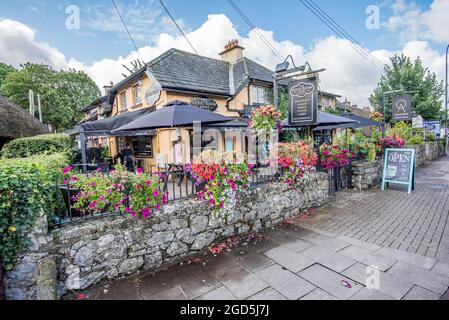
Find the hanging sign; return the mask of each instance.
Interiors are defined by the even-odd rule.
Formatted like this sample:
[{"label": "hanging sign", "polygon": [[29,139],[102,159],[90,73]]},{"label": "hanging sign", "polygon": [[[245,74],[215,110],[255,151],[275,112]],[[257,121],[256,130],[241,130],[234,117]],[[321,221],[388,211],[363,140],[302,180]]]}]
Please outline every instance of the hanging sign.
[{"label": "hanging sign", "polygon": [[392,120],[395,121],[412,121],[413,117],[412,110],[413,112],[412,101],[412,97],[409,95],[405,95],[403,96],[398,96],[393,98],[392,113]]},{"label": "hanging sign", "polygon": [[292,126],[300,126],[315,125],[317,124],[318,102],[318,92],[317,77],[313,77],[313,78],[291,81],[288,86],[289,94],[289,124]]},{"label": "hanging sign", "polygon": [[393,184],[407,185],[409,195],[413,189],[414,191],[414,182],[415,160],[416,151],[413,149],[386,149],[385,154],[384,169],[383,174],[382,187],[382,191],[384,191],[386,185]]},{"label": "hanging sign", "polygon": [[145,100],[147,104],[148,107],[153,107],[160,98],[161,96],[162,91],[162,87],[160,83],[147,68],[146,72],[145,73],[149,78],[151,82],[151,83],[150,87],[146,90],[145,95]]}]

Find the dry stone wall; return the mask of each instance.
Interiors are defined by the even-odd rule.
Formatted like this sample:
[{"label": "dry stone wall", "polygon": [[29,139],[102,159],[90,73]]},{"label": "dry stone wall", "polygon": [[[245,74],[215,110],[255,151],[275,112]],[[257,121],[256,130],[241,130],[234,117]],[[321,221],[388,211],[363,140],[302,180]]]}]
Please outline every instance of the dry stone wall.
[{"label": "dry stone wall", "polygon": [[242,197],[228,221],[220,221],[211,217],[205,203],[194,200],[179,201],[165,206],[159,216],[145,221],[139,221],[123,216],[110,217],[87,221],[74,225],[70,225],[48,232],[46,227],[37,223],[36,231],[32,234],[33,244],[28,251],[21,255],[14,269],[6,274],[7,294],[8,299],[55,299],[69,292],[84,289],[103,280],[116,278],[132,274],[140,270],[156,269],[197,253],[212,244],[233,236],[254,232],[273,226],[307,209],[324,205],[328,199],[328,185],[327,174],[315,174],[304,190],[287,187],[284,183],[272,183],[264,184],[252,189]]}]

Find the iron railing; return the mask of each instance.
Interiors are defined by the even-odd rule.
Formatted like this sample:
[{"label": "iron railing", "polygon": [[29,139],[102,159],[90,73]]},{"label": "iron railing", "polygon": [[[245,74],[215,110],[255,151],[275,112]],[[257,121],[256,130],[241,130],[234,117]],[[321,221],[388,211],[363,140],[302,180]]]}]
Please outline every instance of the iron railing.
[{"label": "iron railing", "polygon": [[[56,212],[54,220],[54,225],[59,226],[97,218],[118,216],[122,214],[107,207],[101,212],[92,213],[88,212],[84,212],[74,207],[74,202],[72,198],[79,194],[80,190],[74,188],[73,184],[67,183],[61,183],[55,182],[54,188]],[[172,202],[182,200],[190,199],[196,196],[198,191],[202,189],[203,185],[197,185],[189,172],[184,170],[164,171],[159,168],[155,168],[149,175],[159,177],[161,186],[161,192],[167,195],[167,201]],[[250,189],[262,184],[277,181],[280,176],[269,168],[256,168],[250,178]],[[110,175],[107,171],[104,175]]]}]

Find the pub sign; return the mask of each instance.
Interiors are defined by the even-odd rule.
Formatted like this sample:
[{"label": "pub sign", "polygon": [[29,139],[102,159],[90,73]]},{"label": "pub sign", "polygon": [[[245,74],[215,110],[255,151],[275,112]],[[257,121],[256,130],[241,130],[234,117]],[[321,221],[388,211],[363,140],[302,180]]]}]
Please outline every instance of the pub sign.
[{"label": "pub sign", "polygon": [[289,98],[289,124],[292,126],[300,126],[315,125],[317,124],[318,110],[318,86],[317,77],[291,81],[288,86]]},{"label": "pub sign", "polygon": [[392,113],[392,120],[395,121],[412,121],[413,117],[413,112],[412,114],[413,109],[412,104],[412,97],[409,95],[406,95],[402,96],[398,96],[393,98]]}]

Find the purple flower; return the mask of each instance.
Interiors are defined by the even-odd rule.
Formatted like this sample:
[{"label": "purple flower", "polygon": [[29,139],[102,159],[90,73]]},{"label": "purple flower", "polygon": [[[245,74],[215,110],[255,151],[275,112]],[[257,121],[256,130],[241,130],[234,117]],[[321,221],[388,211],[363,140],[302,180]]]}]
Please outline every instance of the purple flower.
[{"label": "purple flower", "polygon": [[92,201],[89,207],[92,209],[96,207],[97,203],[97,201],[95,200],[93,201]]}]

